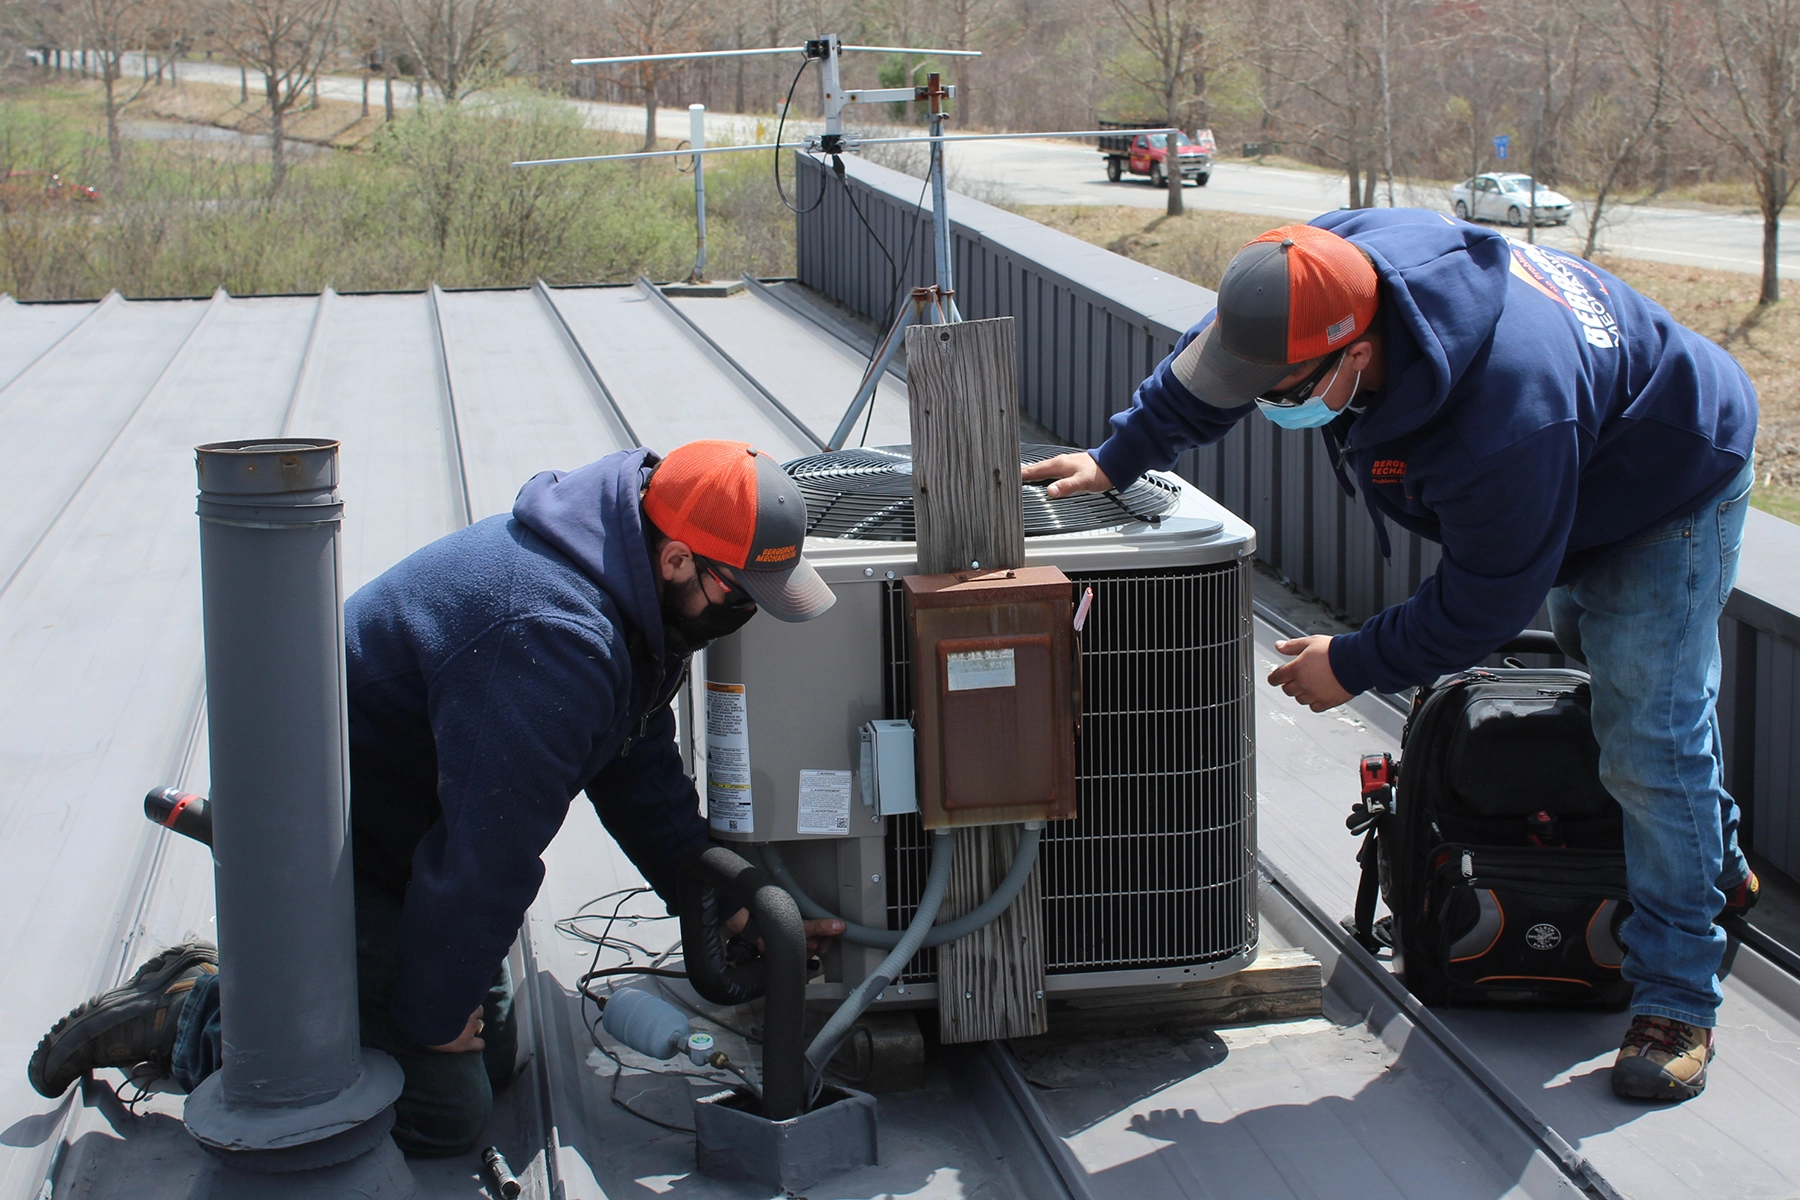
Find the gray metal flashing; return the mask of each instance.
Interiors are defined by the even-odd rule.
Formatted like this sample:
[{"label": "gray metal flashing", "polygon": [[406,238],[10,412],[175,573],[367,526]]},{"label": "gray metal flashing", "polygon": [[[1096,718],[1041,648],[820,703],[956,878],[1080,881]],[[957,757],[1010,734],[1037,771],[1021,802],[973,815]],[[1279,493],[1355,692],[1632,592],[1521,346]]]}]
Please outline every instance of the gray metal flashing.
[{"label": "gray metal flashing", "polygon": [[325,324],[327,308],[334,293],[328,286],[318,296],[305,348],[299,368],[296,373],[288,404],[280,425],[280,433],[292,434],[294,416],[298,410],[303,392],[308,382],[319,346],[320,334]]},{"label": "gray metal flashing", "polygon": [[[1046,274],[1088,302],[1134,314],[1149,334],[1170,342],[1212,310],[1216,293],[1175,276],[1160,272],[1027,218],[952,191],[947,198],[951,227],[969,243],[957,250],[958,299],[976,289],[967,281],[979,248],[991,247],[1013,257],[1040,264]],[[911,208],[918,197],[918,179],[851,155],[844,158],[847,175]],[[932,210],[928,191],[925,202],[916,206],[916,220],[927,221]],[[796,160],[812,162],[797,153]]]},{"label": "gray metal flashing", "polygon": [[1748,510],[1737,583],[1726,609],[1726,618],[1742,621],[1763,631],[1800,644],[1800,526],[1759,510]]},{"label": "gray metal flashing", "polygon": [[50,339],[40,346],[33,341],[25,341],[22,355],[15,349],[14,334],[6,339],[9,358],[17,355],[21,363],[0,385],[0,399],[4,398],[6,391],[59,349],[67,341],[88,325],[103,310],[123,302],[123,296],[112,290],[98,302],[85,302],[85,312],[82,305],[52,306],[22,305],[8,296],[9,305],[6,320],[9,329],[19,325],[26,313],[41,322],[51,335]]},{"label": "gray metal flashing", "polygon": [[647,278],[639,278],[639,288],[671,314],[721,360],[737,377],[785,418],[805,437],[821,450],[829,449],[827,444],[776,396],[734,358],[711,336]]},{"label": "gray metal flashing", "polygon": [[113,447],[117,444],[186,353],[196,335],[225,303],[225,293],[221,288],[206,305],[195,322],[186,332],[151,384],[124,415],[86,473],[73,482],[61,501],[43,522],[35,538],[18,555],[4,579],[0,579],[0,596],[10,587],[81,492],[106,460]]},{"label": "gray metal flashing", "polygon": [[636,445],[641,443],[585,348],[575,336],[566,319],[557,305],[550,287],[540,278],[534,282],[533,289],[553,316],[562,332],[572,353],[578,356],[611,416],[618,422],[622,434],[627,444]]},{"label": "gray metal flashing", "polygon": [[[866,358],[870,355],[868,340],[846,326],[843,321],[830,319],[817,305],[800,303],[795,300],[791,291],[778,287],[745,273],[742,278],[751,292],[803,317]],[[885,372],[903,383],[907,377],[903,350],[889,359]]]},{"label": "gray metal flashing", "polygon": [[466,481],[467,477],[448,340],[445,335],[439,297],[444,293],[434,282],[427,290],[427,298],[436,340],[442,392],[446,416],[446,431],[452,452],[451,461],[454,465],[456,489],[461,496],[463,523],[469,525],[473,520]]},{"label": "gray metal flashing", "polygon": [[[1400,1016],[1466,1073],[1470,1079],[1557,1163],[1579,1189],[1604,1200],[1624,1200],[1599,1172],[1564,1136],[1547,1124],[1448,1027],[1324,912],[1264,855],[1258,860],[1274,900],[1292,910],[1291,920],[1304,920],[1311,930],[1299,940],[1320,959],[1332,989],[1347,999],[1359,1000],[1360,1010],[1374,1013],[1370,992],[1384,1000],[1392,1013],[1379,1021],[1382,1025]],[[1355,970],[1356,984],[1339,977],[1340,964]],[[1283,913],[1264,904],[1265,919],[1279,921]],[[1403,1041],[1383,1027],[1383,1036],[1391,1041]],[[1457,1113],[1466,1123],[1473,1114]]]}]

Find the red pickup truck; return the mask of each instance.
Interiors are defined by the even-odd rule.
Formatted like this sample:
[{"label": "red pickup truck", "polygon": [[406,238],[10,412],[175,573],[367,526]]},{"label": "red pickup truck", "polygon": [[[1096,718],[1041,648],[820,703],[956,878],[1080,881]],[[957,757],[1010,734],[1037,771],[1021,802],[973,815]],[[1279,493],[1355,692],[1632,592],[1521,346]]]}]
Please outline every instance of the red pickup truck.
[{"label": "red pickup truck", "polygon": [[[1119,133],[1099,138],[1099,150],[1107,159],[1106,169],[1108,181],[1118,182],[1124,174],[1147,176],[1152,186],[1164,186],[1170,173],[1166,165],[1165,135],[1129,132],[1133,130],[1163,128],[1162,123],[1146,121],[1116,122],[1101,119],[1099,129],[1120,129]],[[1202,129],[1193,138],[1182,132],[1177,135],[1177,152],[1182,180],[1192,179],[1200,186],[1206,186],[1210,178],[1211,160],[1216,148],[1212,130]]]}]

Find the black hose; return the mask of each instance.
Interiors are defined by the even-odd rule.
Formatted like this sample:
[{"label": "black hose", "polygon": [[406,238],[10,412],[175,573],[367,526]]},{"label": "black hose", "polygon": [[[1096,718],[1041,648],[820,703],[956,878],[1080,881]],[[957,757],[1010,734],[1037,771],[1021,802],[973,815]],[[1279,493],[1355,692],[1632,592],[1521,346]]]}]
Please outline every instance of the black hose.
[{"label": "black hose", "polygon": [[[679,875],[679,910],[684,956],[690,984],[708,1002],[735,1006],[760,997],[765,1001],[763,1047],[762,1115],[771,1120],[786,1120],[804,1110],[804,1010],[807,956],[803,923],[795,901],[767,875],[724,846],[708,845],[691,852],[681,863]],[[764,945],[760,956],[742,964],[731,962],[719,918],[721,896],[747,908]]]}]

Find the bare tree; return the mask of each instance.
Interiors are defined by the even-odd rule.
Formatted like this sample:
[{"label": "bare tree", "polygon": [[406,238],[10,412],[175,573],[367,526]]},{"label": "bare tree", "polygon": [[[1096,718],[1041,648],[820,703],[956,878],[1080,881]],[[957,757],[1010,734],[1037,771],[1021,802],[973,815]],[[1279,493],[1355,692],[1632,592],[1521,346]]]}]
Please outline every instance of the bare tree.
[{"label": "bare tree", "polygon": [[340,0],[220,0],[219,22],[240,64],[262,76],[270,126],[271,150],[271,193],[279,190],[286,179],[285,124],[288,114],[304,101],[334,44]]},{"label": "bare tree", "polygon": [[[603,13],[615,54],[653,55],[698,49],[707,13],[703,0],[614,0]],[[645,106],[644,150],[655,148],[658,87],[664,78],[679,73],[681,63],[635,63],[622,69],[642,98]]]},{"label": "bare tree", "polygon": [[120,67],[126,54],[141,50],[159,14],[151,0],[79,0],[68,12],[77,42],[90,56],[100,75],[108,143],[111,188],[116,192],[123,184],[123,142],[119,119],[121,110],[145,90],[149,79],[125,84]]},{"label": "bare tree", "polygon": [[1587,229],[1582,256],[1593,258],[1611,201],[1627,172],[1635,168],[1647,148],[1652,148],[1659,129],[1668,128],[1667,114],[1675,105],[1674,88],[1676,44],[1672,19],[1673,0],[1646,0],[1640,14],[1648,18],[1642,28],[1612,20],[1618,0],[1590,0],[1588,26],[1602,34],[1595,46],[1605,57],[1590,67],[1588,84],[1571,109],[1565,136],[1563,166],[1583,178],[1594,194],[1587,206]]},{"label": "bare tree", "polygon": [[407,49],[422,74],[445,102],[457,103],[503,70],[506,30],[517,12],[513,0],[385,0],[387,15],[396,42]]},{"label": "bare tree", "polygon": [[[1696,41],[1708,53],[1707,71],[1715,82],[1712,88],[1685,88],[1682,101],[1689,116],[1702,130],[1730,146],[1748,168],[1763,217],[1762,272],[1759,306],[1779,301],[1779,221],[1795,187],[1789,168],[1800,112],[1800,0],[1702,0],[1698,6],[1706,31],[1705,41]],[[1627,3],[1634,25],[1640,18]]]},{"label": "bare tree", "polygon": [[[1208,0],[1111,0],[1131,41],[1143,56],[1121,56],[1117,66],[1119,72],[1158,100],[1163,120],[1173,129],[1183,126],[1183,110],[1191,102],[1190,77],[1203,46],[1209,12]],[[1182,189],[1184,185],[1175,139],[1168,139],[1163,174],[1169,193],[1167,214],[1178,215],[1183,211]]]}]

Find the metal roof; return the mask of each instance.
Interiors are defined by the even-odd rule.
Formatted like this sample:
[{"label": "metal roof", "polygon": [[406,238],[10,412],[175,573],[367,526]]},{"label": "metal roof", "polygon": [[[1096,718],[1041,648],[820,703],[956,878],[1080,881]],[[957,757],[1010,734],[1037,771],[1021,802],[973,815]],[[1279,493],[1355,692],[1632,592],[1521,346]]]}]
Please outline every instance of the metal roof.
[{"label": "metal roof", "polygon": [[[192,446],[211,440],[285,434],[341,438],[345,581],[353,589],[428,540],[510,506],[518,486],[540,469],[572,467],[639,441],[661,449],[701,435],[749,440],[783,460],[810,452],[839,416],[867,361],[867,332],[803,289],[782,283],[724,298],[668,298],[643,286],[397,294],[23,305],[0,299],[0,436],[15,464],[0,540],[0,917],[8,963],[0,1089],[0,1196],[132,1196],[185,1196],[199,1153],[178,1123],[180,1097],[156,1095],[129,1112],[103,1087],[47,1102],[29,1090],[22,1067],[40,1034],[78,1000],[122,978],[157,946],[211,931],[210,863],[203,848],[144,823],[138,801],[156,783],[207,789]],[[1186,1038],[1053,1043],[1025,1055],[1037,1092],[975,1052],[919,1090],[882,1097],[882,1164],[813,1190],[813,1196],[1573,1196],[1581,1189],[1512,1103],[1530,1105],[1622,1192],[1645,1196],[1790,1195],[1799,1190],[1800,1000],[1793,981],[1745,951],[1727,988],[1723,1055],[1703,1101],[1660,1111],[1620,1105],[1605,1091],[1604,1066],[1624,1018],[1518,1014],[1411,1015],[1333,951],[1325,926],[1350,904],[1356,866],[1341,821],[1357,756],[1395,747],[1393,716],[1375,707],[1315,716],[1266,691],[1259,705],[1261,844],[1317,911],[1310,918],[1271,883],[1265,925],[1271,943],[1300,943],[1328,960],[1328,1019]],[[603,829],[578,805],[546,856],[547,876],[516,956],[534,1064],[500,1102],[490,1133],[535,1188],[556,1177],[570,1200],[642,1194],[746,1198],[760,1194],[693,1175],[692,1139],[645,1125],[611,1104],[611,1064],[593,1053],[573,985],[592,952],[553,927],[588,899],[638,881]],[[650,1112],[680,1120],[693,1085],[675,1076],[628,1076],[620,1090]],[[883,379],[867,439],[871,446],[909,441],[903,381]],[[471,1161],[414,1162],[424,1196],[480,1196]],[[1474,1048],[1488,1075],[1458,1063],[1461,1044]],[[1259,626],[1259,657],[1272,658],[1272,628]],[[672,943],[672,924],[642,934]]]}]

